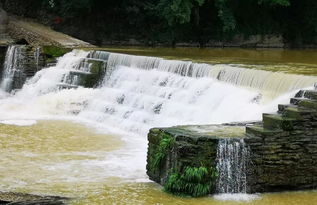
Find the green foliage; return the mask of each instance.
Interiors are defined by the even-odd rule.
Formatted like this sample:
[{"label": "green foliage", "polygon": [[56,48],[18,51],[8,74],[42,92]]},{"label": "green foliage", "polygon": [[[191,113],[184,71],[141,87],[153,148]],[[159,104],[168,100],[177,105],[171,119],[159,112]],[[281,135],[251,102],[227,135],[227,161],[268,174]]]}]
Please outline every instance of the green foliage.
[{"label": "green foliage", "polygon": [[150,169],[155,170],[159,169],[163,160],[165,159],[168,151],[169,150],[171,149],[175,141],[175,139],[169,136],[164,136],[161,140],[159,144],[159,145],[155,151],[154,158],[150,166]]},{"label": "green foliage", "polygon": [[288,0],[258,0],[259,5],[260,4],[265,3],[272,5],[288,6],[290,5],[290,1]]},{"label": "green foliage", "polygon": [[56,13],[62,16],[63,17],[71,17],[77,14],[82,13],[80,14],[87,13],[90,11],[93,1],[94,0],[43,0],[43,4],[45,5],[47,9]]},{"label": "green foliage", "polygon": [[229,0],[216,0],[216,6],[218,9],[218,16],[221,20],[223,24],[223,31],[226,32],[233,31],[236,27],[236,21],[233,14],[232,10],[228,7],[227,2]]},{"label": "green foliage", "polygon": [[205,0],[160,0],[158,3],[157,7],[157,11],[161,12],[161,14],[167,21],[170,26],[177,24],[182,24],[190,22],[191,15],[194,5],[201,6],[203,5]]},{"label": "green foliage", "polygon": [[181,196],[186,196],[199,197],[204,196],[210,193],[213,184],[215,180],[218,176],[218,171],[213,168],[207,168],[202,166],[200,167],[186,167],[183,172],[184,173],[179,173],[173,172],[169,175],[168,179],[164,186],[164,189],[166,192]]},{"label": "green foliage", "polygon": [[202,46],[211,40],[226,40],[240,34],[246,37],[252,35],[265,35],[270,34],[283,36],[285,42],[295,46],[300,46],[304,44],[317,44],[317,0],[311,0],[196,0],[150,0],[144,1],[136,0],[29,0],[1,0],[6,10],[11,13],[22,16],[35,18],[52,26],[56,29],[92,43],[101,45],[107,42],[127,41],[133,38],[149,45],[165,44],[173,45],[179,42],[198,43]]}]

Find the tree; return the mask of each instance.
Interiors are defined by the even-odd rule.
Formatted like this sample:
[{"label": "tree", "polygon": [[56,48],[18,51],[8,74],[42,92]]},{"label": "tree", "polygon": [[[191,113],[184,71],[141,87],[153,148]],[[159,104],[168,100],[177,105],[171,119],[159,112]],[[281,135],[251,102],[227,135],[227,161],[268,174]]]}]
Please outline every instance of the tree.
[{"label": "tree", "polygon": [[157,11],[162,13],[161,14],[167,21],[170,26],[172,26],[176,24],[182,24],[190,22],[191,18],[192,10],[197,4],[197,6],[201,6],[204,4],[205,0],[160,0],[157,5]]}]

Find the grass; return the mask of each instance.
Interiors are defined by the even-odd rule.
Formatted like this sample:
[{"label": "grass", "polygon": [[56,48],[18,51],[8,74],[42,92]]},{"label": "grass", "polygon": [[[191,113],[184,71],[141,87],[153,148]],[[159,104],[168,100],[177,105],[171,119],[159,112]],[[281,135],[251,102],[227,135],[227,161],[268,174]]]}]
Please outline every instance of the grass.
[{"label": "grass", "polygon": [[177,195],[182,196],[200,197],[207,195],[211,192],[211,189],[215,180],[218,176],[218,172],[213,168],[207,168],[202,166],[200,167],[186,167],[182,173],[172,172],[169,176],[167,181],[164,186],[164,191]]},{"label": "grass", "polygon": [[169,136],[164,136],[161,140],[158,147],[155,151],[154,157],[150,167],[151,167],[152,170],[156,170],[159,169],[162,163],[162,162],[166,157],[168,150],[170,150],[175,141],[175,139]]}]

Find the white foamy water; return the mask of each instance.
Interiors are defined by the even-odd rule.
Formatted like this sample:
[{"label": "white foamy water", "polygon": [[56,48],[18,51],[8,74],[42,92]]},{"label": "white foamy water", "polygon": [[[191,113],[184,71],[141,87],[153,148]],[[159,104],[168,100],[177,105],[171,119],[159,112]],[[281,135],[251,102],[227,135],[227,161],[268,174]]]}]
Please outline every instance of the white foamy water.
[{"label": "white foamy water", "polygon": [[1,81],[0,88],[5,91],[9,91],[11,89],[13,81],[14,74],[17,69],[19,69],[19,64],[18,59],[20,59],[22,57],[21,52],[21,46],[18,46],[13,45],[9,46],[6,53],[5,60],[3,68],[2,78]]},{"label": "white foamy water", "polygon": [[214,199],[221,201],[234,201],[249,202],[254,200],[258,200],[261,199],[260,195],[254,194],[236,193],[234,194],[218,194],[213,196]]},{"label": "white foamy water", "polygon": [[1,122],[0,120],[0,124],[16,125],[19,126],[30,126],[35,124],[38,122],[35,120],[2,120]]},{"label": "white foamy water", "polygon": [[[147,140],[146,135],[150,128],[186,124],[210,124],[237,121],[260,120],[263,111],[275,111],[277,103],[285,103],[293,96],[297,89],[312,85],[299,75],[298,78],[304,79],[302,83],[297,83],[295,87],[289,87],[282,92],[279,88],[279,98],[272,99],[268,102],[261,102],[261,94],[265,95],[270,90],[263,86],[257,86],[252,90],[237,86],[238,83],[225,82],[209,76],[214,66],[203,64],[194,64],[190,62],[178,61],[168,61],[163,59],[117,54],[101,53],[90,54],[89,57],[105,60],[109,57],[106,75],[101,86],[95,89],[79,87],[75,89],[60,89],[61,84],[69,84],[67,76],[74,71],[87,72],[87,65],[83,66],[83,59],[88,56],[88,52],[76,50],[60,58],[56,66],[44,69],[36,73],[34,77],[28,81],[21,90],[10,96],[4,96],[0,101],[0,122],[31,122],[42,119],[63,119],[77,121],[96,128],[101,132],[120,134],[126,143],[122,149],[114,151],[106,156],[101,156],[96,160],[90,160],[79,163],[62,163],[45,168],[62,170],[66,173],[72,173],[71,171],[82,167],[83,169],[96,168],[96,177],[92,176],[78,175],[72,179],[80,181],[89,178],[94,181],[107,177],[119,177],[131,181],[143,181],[148,180],[145,172]],[[61,176],[61,182],[66,178]],[[242,75],[246,78],[251,75]],[[255,85],[249,82],[250,86]],[[285,80],[289,79],[286,75]]]}]

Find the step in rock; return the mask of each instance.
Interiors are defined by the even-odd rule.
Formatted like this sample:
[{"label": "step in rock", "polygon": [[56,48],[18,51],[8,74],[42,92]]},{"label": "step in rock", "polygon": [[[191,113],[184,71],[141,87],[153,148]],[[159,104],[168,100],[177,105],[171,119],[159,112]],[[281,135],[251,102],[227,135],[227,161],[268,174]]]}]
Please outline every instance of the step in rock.
[{"label": "step in rock", "polygon": [[301,107],[313,109],[317,109],[317,101],[309,99],[301,98],[291,98],[290,103],[294,105],[298,105],[296,106]]},{"label": "step in rock", "polygon": [[263,114],[263,125],[264,129],[283,130],[289,131],[294,129],[294,127],[297,123],[296,124],[297,119],[285,117],[279,114]]},{"label": "step in rock", "polygon": [[289,107],[297,107],[297,105],[289,104],[278,104],[278,113],[281,113],[279,114],[283,113],[284,110]]},{"label": "step in rock", "polygon": [[64,83],[60,83],[59,85],[58,83],[58,87],[61,89],[74,89],[79,87],[76,85],[68,84]]},{"label": "step in rock", "polygon": [[297,98],[307,98],[313,100],[317,100],[317,90],[301,90],[294,96]]},{"label": "step in rock", "polygon": [[317,111],[315,110],[299,107],[288,107],[286,108],[285,108],[282,114],[283,117],[299,119],[300,120],[313,120],[317,115]]},{"label": "step in rock", "polygon": [[266,129],[262,126],[247,126],[246,129],[246,133],[248,137],[259,137],[259,136],[263,138],[277,136],[284,131],[279,129],[275,130],[270,129]]}]

